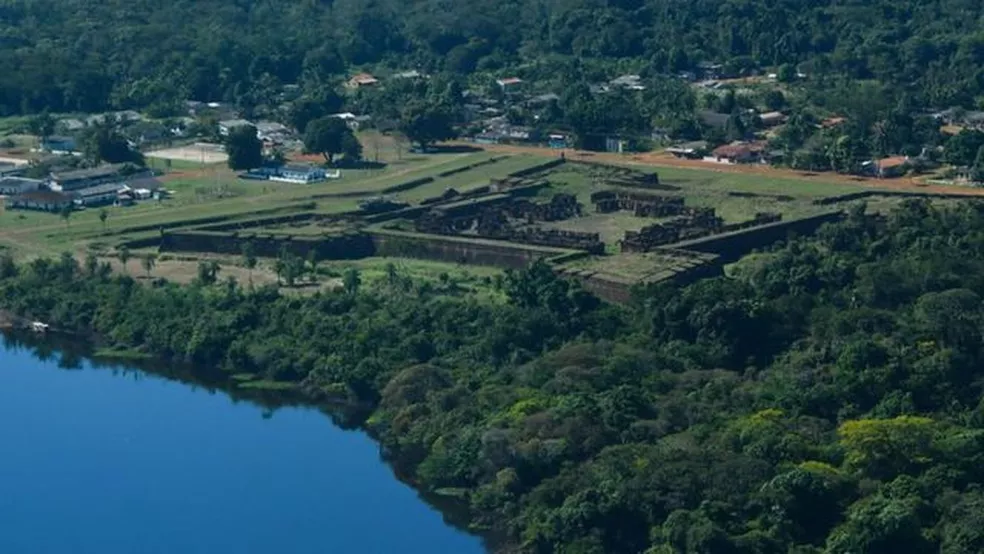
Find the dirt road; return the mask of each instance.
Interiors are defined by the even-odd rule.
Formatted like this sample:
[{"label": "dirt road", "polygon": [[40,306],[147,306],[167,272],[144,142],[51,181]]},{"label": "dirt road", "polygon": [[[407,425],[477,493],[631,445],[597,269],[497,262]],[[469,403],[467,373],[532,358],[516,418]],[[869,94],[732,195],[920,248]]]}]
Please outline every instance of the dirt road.
[{"label": "dirt road", "polygon": [[552,150],[540,147],[513,145],[483,145],[484,149],[494,152],[560,156],[562,152],[568,159],[618,164],[687,169],[749,175],[759,175],[764,177],[806,181],[819,184],[834,183],[897,191],[948,194],[954,194],[971,197],[984,196],[984,189],[956,186],[928,185],[913,178],[882,179],[845,175],[829,172],[816,173],[754,164],[728,165],[696,160],[679,159],[664,153],[648,153],[626,154],[590,152],[570,149],[562,150]]}]

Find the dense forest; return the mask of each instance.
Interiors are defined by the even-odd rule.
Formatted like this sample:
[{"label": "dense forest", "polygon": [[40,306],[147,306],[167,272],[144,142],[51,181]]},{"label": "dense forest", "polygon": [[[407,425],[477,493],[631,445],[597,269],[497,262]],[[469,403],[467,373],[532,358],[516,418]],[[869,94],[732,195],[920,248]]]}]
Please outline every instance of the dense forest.
[{"label": "dense forest", "polygon": [[71,256],[19,265],[0,255],[0,307],[98,336],[109,345],[138,348],[166,360],[197,364],[202,370],[295,384],[312,399],[343,399],[369,408],[363,425],[372,430],[388,455],[423,489],[459,496],[469,503],[473,526],[502,532],[516,551],[535,553],[798,553],[971,553],[984,551],[984,401],[981,396],[984,329],[984,204],[938,207],[924,201],[908,201],[884,217],[872,218],[855,208],[845,221],[738,262],[726,277],[642,291],[632,307],[607,306],[539,264],[492,281],[500,301],[490,301],[449,283],[420,284],[393,267],[372,289],[350,271],[341,290],[301,297],[216,279],[213,271],[191,286],[140,283],[92,259],[80,264]]},{"label": "dense forest", "polygon": [[94,112],[112,108],[152,108],[161,113],[183,100],[258,102],[285,84],[311,85],[340,80],[356,67],[418,68],[432,73],[489,74],[520,68],[539,79],[601,69],[673,74],[692,69],[701,62],[719,62],[736,71],[792,64],[818,81],[818,87],[840,78],[873,79],[905,91],[921,105],[972,107],[984,91],[984,36],[980,29],[984,6],[972,0],[510,0],[498,2],[474,2],[371,0],[300,1],[186,0],[163,2],[144,0],[4,0],[0,4],[0,114],[77,111]]}]

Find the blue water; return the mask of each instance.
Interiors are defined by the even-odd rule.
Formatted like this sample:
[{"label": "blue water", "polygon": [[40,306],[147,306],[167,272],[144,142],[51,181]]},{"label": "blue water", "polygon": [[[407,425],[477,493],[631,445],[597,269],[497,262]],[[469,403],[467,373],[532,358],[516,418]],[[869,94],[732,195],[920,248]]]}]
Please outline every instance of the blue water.
[{"label": "blue water", "polygon": [[377,446],[364,434],[337,429],[325,415],[311,409],[285,408],[264,419],[263,408],[202,389],[138,372],[116,372],[84,365],[80,370],[60,370],[56,361],[41,361],[29,351],[0,346],[0,554],[66,554],[429,553],[483,553],[481,541],[444,523],[442,516],[397,479],[380,459]]}]

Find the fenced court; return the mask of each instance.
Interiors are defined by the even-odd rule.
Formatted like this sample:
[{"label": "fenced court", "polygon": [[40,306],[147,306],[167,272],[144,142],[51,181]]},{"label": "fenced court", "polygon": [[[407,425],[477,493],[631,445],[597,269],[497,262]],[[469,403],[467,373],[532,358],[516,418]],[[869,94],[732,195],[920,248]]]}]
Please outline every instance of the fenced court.
[{"label": "fenced court", "polygon": [[206,164],[211,164],[224,163],[228,160],[228,156],[224,151],[222,145],[203,143],[197,143],[189,145],[147,152],[145,157],[168,160]]}]

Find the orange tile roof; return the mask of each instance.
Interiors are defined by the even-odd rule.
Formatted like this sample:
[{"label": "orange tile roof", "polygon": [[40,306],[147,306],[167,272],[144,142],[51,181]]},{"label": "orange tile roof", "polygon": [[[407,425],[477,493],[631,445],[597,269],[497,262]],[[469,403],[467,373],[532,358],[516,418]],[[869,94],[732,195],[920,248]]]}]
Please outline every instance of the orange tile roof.
[{"label": "orange tile roof", "polygon": [[904,156],[894,156],[881,159],[876,162],[879,168],[883,169],[887,169],[901,166],[908,162],[908,158]]}]

